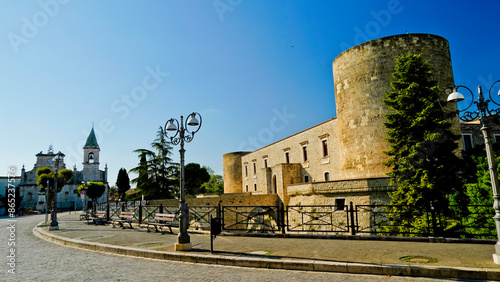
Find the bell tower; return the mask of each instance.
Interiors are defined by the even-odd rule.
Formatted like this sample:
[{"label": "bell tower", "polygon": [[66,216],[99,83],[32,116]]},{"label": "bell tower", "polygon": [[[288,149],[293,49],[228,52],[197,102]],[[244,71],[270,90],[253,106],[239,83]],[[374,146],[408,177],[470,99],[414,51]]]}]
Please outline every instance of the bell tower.
[{"label": "bell tower", "polygon": [[99,155],[100,149],[95,136],[94,128],[92,126],[92,129],[89,135],[83,148],[84,152],[84,156],[83,169],[91,171],[91,173],[95,173],[97,175],[99,171]]}]

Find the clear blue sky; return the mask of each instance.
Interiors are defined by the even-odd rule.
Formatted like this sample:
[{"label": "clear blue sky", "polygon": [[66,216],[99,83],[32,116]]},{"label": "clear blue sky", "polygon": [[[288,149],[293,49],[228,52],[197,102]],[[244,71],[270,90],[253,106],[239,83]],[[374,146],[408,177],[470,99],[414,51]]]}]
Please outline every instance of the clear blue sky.
[{"label": "clear blue sky", "polygon": [[[412,0],[354,1],[215,0],[183,1],[150,0],[146,1],[41,0],[33,1],[1,0],[0,5],[0,83],[2,134],[0,141],[0,175],[7,175],[7,168],[13,165],[32,170],[38,151],[46,152],[50,144],[66,155],[66,167],[82,169],[82,147],[94,122],[101,153],[101,170],[108,164],[110,186],[115,184],[118,170],[123,167],[128,170],[137,165],[139,159],[132,151],[139,148],[149,148],[158,128],[172,117],[177,118],[195,111],[202,114],[203,124],[193,141],[186,145],[186,163],[194,162],[211,167],[217,174],[222,174],[222,155],[229,152],[256,149],[336,116],[331,63],[344,49],[375,38],[405,33],[432,33],[446,38],[450,44],[455,83],[468,86],[475,92],[478,84],[487,87],[500,78],[500,1],[418,1]],[[172,157],[179,162],[179,153],[176,145]]]}]

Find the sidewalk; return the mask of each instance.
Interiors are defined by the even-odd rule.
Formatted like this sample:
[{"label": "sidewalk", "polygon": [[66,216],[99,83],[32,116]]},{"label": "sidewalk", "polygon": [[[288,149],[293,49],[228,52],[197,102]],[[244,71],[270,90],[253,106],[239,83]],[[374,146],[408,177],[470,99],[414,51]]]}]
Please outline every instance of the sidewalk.
[{"label": "sidewalk", "polygon": [[210,236],[206,234],[190,233],[193,249],[185,252],[173,252],[173,246],[177,239],[177,234],[146,233],[146,228],[125,229],[111,227],[111,225],[97,226],[79,220],[79,214],[59,214],[58,219],[60,230],[49,232],[46,227],[37,226],[33,232],[38,236],[55,243],[97,251],[151,258],[202,263],[255,267],[368,274],[415,276],[491,280],[500,280],[500,266],[493,263],[494,244],[438,243],[374,240],[353,240],[331,239],[251,237],[239,236],[218,236],[214,243],[214,254],[210,254]]}]

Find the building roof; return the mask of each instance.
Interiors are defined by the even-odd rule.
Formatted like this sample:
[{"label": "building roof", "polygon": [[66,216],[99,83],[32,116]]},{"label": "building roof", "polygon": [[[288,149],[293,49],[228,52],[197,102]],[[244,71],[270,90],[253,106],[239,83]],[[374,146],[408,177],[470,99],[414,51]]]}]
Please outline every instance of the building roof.
[{"label": "building roof", "polygon": [[92,126],[92,129],[89,135],[85,144],[84,148],[99,148],[96,137],[94,132],[94,128]]}]

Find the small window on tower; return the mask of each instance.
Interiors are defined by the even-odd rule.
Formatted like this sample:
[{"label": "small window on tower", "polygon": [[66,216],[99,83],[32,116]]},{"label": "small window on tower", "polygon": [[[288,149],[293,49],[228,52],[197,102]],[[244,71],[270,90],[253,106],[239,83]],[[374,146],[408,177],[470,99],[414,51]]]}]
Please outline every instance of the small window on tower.
[{"label": "small window on tower", "polygon": [[90,152],[92,153],[89,153],[88,159],[89,163],[94,163],[94,153]]}]

